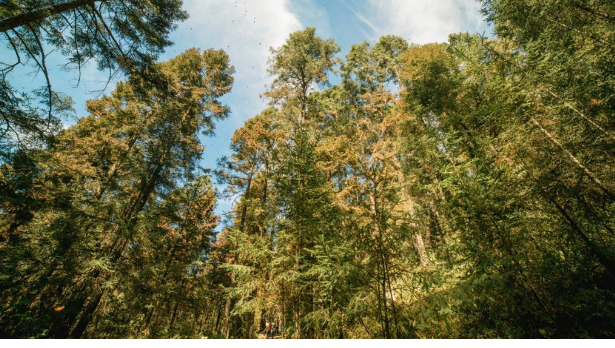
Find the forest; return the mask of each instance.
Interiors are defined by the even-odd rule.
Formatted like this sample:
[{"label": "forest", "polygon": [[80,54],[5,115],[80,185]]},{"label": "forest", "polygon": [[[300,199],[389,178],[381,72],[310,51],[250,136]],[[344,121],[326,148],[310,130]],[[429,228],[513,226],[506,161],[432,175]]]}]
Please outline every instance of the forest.
[{"label": "forest", "polygon": [[[353,45],[344,57],[334,39],[322,38],[314,27],[292,33],[283,45],[271,49],[268,73],[273,77],[263,96],[270,107],[258,111],[233,134],[230,156],[219,158],[217,168],[203,168],[199,161],[214,154],[203,149],[202,138],[214,136],[215,125],[233,115],[223,98],[242,87],[233,84],[235,70],[226,51],[202,47],[188,50],[167,61],[158,60],[177,24],[188,17],[181,0],[4,0],[0,6],[0,39],[10,60],[0,64],[0,338],[258,338],[271,323],[283,338],[615,338],[615,2],[604,0],[480,0],[483,16],[493,27],[493,36],[465,33],[451,34],[447,43],[415,44],[395,35]],[[111,91],[87,102],[87,112],[71,127],[63,127],[63,115],[72,109],[71,97],[54,90],[46,60],[49,50],[61,52],[69,69],[80,69],[88,62],[123,76]],[[25,93],[13,85],[18,64],[38,70],[45,81],[41,87]],[[234,199],[232,209],[220,215],[214,211],[219,199]]]}]

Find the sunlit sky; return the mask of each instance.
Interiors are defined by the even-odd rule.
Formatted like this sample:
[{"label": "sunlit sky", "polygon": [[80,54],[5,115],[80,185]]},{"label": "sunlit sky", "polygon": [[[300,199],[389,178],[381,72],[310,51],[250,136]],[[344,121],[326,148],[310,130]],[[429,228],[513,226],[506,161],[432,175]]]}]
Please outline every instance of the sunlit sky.
[{"label": "sunlit sky", "polygon": [[[365,41],[374,42],[382,35],[398,35],[413,43],[446,42],[450,33],[465,32],[491,35],[491,30],[481,17],[479,1],[473,0],[241,0],[184,0],[184,9],[188,11],[190,18],[179,24],[177,30],[172,33],[171,38],[174,43],[159,59],[165,60],[175,56],[191,47],[224,49],[229,55],[236,70],[234,88],[223,100],[231,107],[231,117],[217,123],[215,136],[204,140],[206,147],[202,167],[215,168],[217,158],[230,154],[229,143],[235,129],[241,126],[245,120],[257,114],[266,107],[266,101],[260,98],[271,78],[266,71],[270,47],[279,47],[286,39],[290,33],[308,27],[317,27],[317,35],[326,38],[333,38],[341,48],[340,56],[344,56],[352,45]],[[83,70],[80,83],[76,86],[76,73],[63,71],[58,66],[65,62],[61,56],[51,54],[48,64],[54,88],[71,96],[75,102],[76,116],[85,115],[85,101],[99,96],[107,78],[106,74],[96,70],[95,63]],[[16,87],[25,89],[35,84],[42,77],[16,72],[13,83]],[[229,210],[232,202],[220,200],[217,209],[219,214]],[[11,61],[6,51],[0,54],[1,61]],[[112,82],[105,91],[109,92],[114,87]],[[68,119],[67,125],[75,123]]]}]

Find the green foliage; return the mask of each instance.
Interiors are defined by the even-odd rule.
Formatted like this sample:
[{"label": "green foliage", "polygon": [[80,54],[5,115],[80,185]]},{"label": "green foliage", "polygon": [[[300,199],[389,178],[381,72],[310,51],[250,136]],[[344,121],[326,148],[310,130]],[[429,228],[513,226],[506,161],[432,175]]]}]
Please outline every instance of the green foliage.
[{"label": "green foliage", "polygon": [[[82,68],[91,61],[95,62],[99,70],[109,72],[109,80],[119,74],[138,74],[151,65],[167,46],[172,45],[169,35],[179,21],[186,19],[187,15],[181,8],[182,0],[152,0],[148,1],[126,0],[5,0],[0,5],[0,44],[14,55],[11,61],[0,62],[0,114],[0,125],[3,130],[0,139],[0,160],[5,161],[4,157],[19,149],[43,146],[47,144],[48,137],[58,133],[58,124],[64,118],[73,101],[54,90],[55,82],[51,80],[48,70],[48,55],[54,50],[66,58],[63,68],[77,71],[79,81]],[[9,82],[15,68],[21,65],[40,73],[44,78],[44,86],[33,89],[33,95],[16,92]],[[32,105],[35,99],[40,105]]]},{"label": "green foliage", "polygon": [[[491,1],[482,3],[501,37],[492,40],[466,34],[451,35],[448,44],[408,45],[397,37],[383,37],[376,45],[355,44],[341,65],[342,81],[339,85],[306,93],[285,74],[296,66],[321,66],[319,56],[301,58],[301,65],[285,57],[310,31],[294,34],[283,49],[274,52],[272,72],[277,78],[270,96],[277,109],[269,112],[268,124],[277,124],[275,147],[268,150],[268,171],[252,167],[260,189],[267,193],[267,201],[244,191],[237,208],[247,205],[256,211],[267,211],[265,220],[237,212],[243,227],[251,220],[268,226],[267,244],[251,243],[233,259],[234,289],[257,288],[258,279],[276,291],[253,291],[237,297],[269,304],[256,310],[238,299],[234,320],[241,323],[262,312],[285,329],[286,337],[613,337],[612,323],[613,313],[613,238],[611,165],[612,125],[604,110],[610,110],[611,46],[597,43],[613,36],[609,6],[577,2]],[[236,271],[261,259],[258,278]],[[235,159],[251,153],[237,143]],[[390,84],[399,84],[397,94]]]},{"label": "green foliage", "polygon": [[[196,169],[203,150],[197,135],[212,133],[214,121],[230,114],[219,99],[231,89],[233,71],[225,52],[190,50],[169,61],[152,65],[118,85],[112,94],[88,103],[89,116],[49,139],[47,146],[13,151],[1,168],[0,281],[4,296],[0,306],[0,334],[4,337],[193,337],[256,338],[272,323],[281,335],[288,338],[612,338],[615,334],[615,182],[611,173],[615,141],[613,82],[614,7],[601,1],[482,1],[483,10],[499,35],[491,39],[469,34],[452,34],[446,44],[409,45],[400,37],[386,36],[374,44],[355,44],[343,61],[335,56],[339,49],[333,40],[320,39],[313,28],[291,34],[285,45],[273,50],[269,70],[275,79],[266,93],[271,106],[245,123],[233,136],[230,157],[220,159],[216,175],[227,198],[235,200],[222,231],[213,233],[220,219],[212,212],[217,199],[209,177]],[[38,127],[31,100],[13,96],[0,108],[22,113],[24,129]],[[329,85],[339,63],[340,84]],[[67,100],[57,97],[58,104],[67,112]]]},{"label": "green foliage", "polygon": [[[31,161],[29,170],[19,174],[23,165],[2,167],[3,195],[14,198],[3,207],[12,220],[3,223],[2,237],[3,286],[7,298],[2,311],[3,337],[72,337],[171,336],[180,325],[178,315],[203,314],[197,309],[190,309],[190,303],[199,299],[200,286],[208,281],[206,261],[213,241],[213,231],[218,219],[213,213],[215,196],[208,179],[195,169],[203,150],[198,139],[200,133],[211,134],[214,119],[225,118],[229,110],[217,100],[231,88],[233,68],[228,65],[228,56],[222,51],[192,49],[169,61],[152,66],[145,74],[132,76],[128,81],[119,83],[112,95],[88,103],[89,115],[59,135],[50,149],[34,151],[25,158]],[[160,309],[172,312],[169,320],[160,322]]]}]

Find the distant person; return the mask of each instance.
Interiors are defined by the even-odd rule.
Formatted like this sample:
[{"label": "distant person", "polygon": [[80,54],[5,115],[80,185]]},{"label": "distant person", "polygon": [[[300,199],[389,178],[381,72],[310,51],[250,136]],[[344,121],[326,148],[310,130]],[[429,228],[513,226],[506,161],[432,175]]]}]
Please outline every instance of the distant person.
[{"label": "distant person", "polygon": [[271,323],[267,323],[266,330],[265,328],[266,337],[267,339],[272,338],[273,338],[272,331],[272,327]]}]

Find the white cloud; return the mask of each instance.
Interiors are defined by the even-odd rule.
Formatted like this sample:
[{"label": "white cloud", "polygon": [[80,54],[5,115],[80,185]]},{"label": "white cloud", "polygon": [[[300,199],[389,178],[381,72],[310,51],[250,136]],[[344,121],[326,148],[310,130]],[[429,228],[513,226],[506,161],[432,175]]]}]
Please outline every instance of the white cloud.
[{"label": "white cloud", "polygon": [[368,0],[368,17],[361,20],[367,21],[368,25],[374,29],[374,40],[383,35],[392,34],[401,36],[413,43],[423,44],[433,42],[447,42],[449,34],[460,32],[483,32],[487,27],[480,12],[480,2],[473,0]]},{"label": "white cloud", "polygon": [[[228,53],[236,71],[233,91],[224,100],[231,106],[232,114],[229,120],[218,123],[218,138],[206,140],[208,147],[216,147],[215,152],[223,152],[228,146],[232,131],[242,125],[244,121],[262,110],[266,105],[259,97],[271,79],[266,70],[270,47],[277,47],[283,44],[291,32],[302,29],[298,18],[292,11],[290,0],[184,0],[183,7],[190,16],[186,21],[178,23],[178,28],[171,33],[171,40],[175,43],[158,59],[163,61],[176,56],[187,49],[194,47],[201,49],[213,48],[223,49]],[[58,67],[65,63],[65,58],[57,54],[52,54],[48,65],[59,68],[51,72],[55,81],[54,87],[73,96],[78,117],[85,115],[85,100],[99,97],[109,76],[107,71],[98,71],[95,61],[91,61],[82,68],[79,86],[75,88],[78,76],[76,71],[64,72]],[[117,75],[103,92],[108,93],[113,89],[116,82],[125,77]],[[67,120],[65,125],[72,125],[75,121]],[[4,61],[6,54],[2,52],[0,60]],[[215,162],[207,164],[210,168]],[[43,78],[39,75],[37,81]]]},{"label": "white cloud", "polygon": [[300,22],[295,14],[291,12],[289,0],[245,0],[241,1],[227,0],[185,0],[183,5],[191,17],[180,25],[173,34],[174,46],[168,53],[173,56],[190,47],[224,49],[229,55],[236,70],[234,88],[227,100],[233,111],[230,122],[234,125],[240,125],[247,119],[260,111],[265,105],[259,98],[270,78],[267,72],[267,61],[270,55],[269,47],[277,47],[283,44],[290,33],[301,28]]},{"label": "white cloud", "polygon": [[[208,168],[215,168],[217,158],[230,155],[230,140],[235,130],[251,117],[257,114],[266,107],[266,102],[259,97],[265,90],[265,86],[273,81],[267,70],[270,54],[269,47],[280,47],[292,32],[302,29],[300,21],[293,11],[289,0],[184,0],[183,8],[189,13],[189,19],[179,25],[170,38],[176,43],[160,59],[165,60],[175,56],[192,47],[203,49],[212,48],[226,50],[236,70],[233,90],[223,99],[231,108],[230,118],[216,123],[216,137],[203,139],[206,149],[201,165]],[[233,200],[221,198],[215,212],[220,215],[231,210]]]}]

